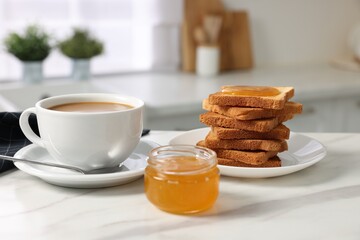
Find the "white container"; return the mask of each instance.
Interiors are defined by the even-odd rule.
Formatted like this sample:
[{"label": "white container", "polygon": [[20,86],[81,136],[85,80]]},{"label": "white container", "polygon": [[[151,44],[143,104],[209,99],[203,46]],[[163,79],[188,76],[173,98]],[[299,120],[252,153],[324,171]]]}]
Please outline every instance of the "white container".
[{"label": "white container", "polygon": [[78,81],[85,80],[89,80],[91,76],[90,67],[90,59],[73,59],[72,64],[72,77],[73,79]]},{"label": "white container", "polygon": [[197,75],[207,77],[215,76],[219,73],[220,57],[220,49],[216,46],[198,46],[196,50],[196,71]]},{"label": "white container", "polygon": [[25,61],[23,62],[22,63],[23,70],[22,72],[22,76],[23,82],[28,83],[26,84],[40,83],[43,79],[42,61]]}]

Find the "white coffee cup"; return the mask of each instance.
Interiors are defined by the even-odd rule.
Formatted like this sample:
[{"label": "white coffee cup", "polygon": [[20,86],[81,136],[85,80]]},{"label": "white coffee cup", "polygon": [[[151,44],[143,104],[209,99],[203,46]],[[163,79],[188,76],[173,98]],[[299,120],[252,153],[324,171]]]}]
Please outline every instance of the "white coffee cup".
[{"label": "white coffee cup", "polygon": [[[143,120],[142,120],[144,104],[142,100],[132,97],[113,94],[91,93],[86,93],[82,94],[74,94],[51,97],[40,101],[36,103],[35,107],[27,109],[20,115],[20,126],[24,134],[29,140],[38,145],[47,149],[51,156],[61,163],[79,167],[85,170],[90,170],[99,168],[119,166],[132,152],[139,142],[143,127]],[[71,112],[52,110],[48,108],[69,103],[78,103],[80,102],[105,102],[125,104],[132,106],[132,108],[116,111],[82,112]],[[28,119],[31,113],[36,113],[40,135],[40,138],[34,133],[29,125]]]}]

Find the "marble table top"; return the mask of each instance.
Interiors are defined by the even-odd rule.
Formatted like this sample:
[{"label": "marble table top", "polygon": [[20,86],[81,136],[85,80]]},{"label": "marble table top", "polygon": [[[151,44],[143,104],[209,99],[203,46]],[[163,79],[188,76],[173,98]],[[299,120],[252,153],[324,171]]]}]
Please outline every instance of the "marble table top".
[{"label": "marble table top", "polygon": [[[148,202],[143,191],[143,178],[122,186],[98,189],[70,189],[51,185],[18,170],[10,171],[0,175],[0,239],[268,239],[360,239],[360,134],[310,133],[306,134],[322,142],[328,148],[328,155],[320,162],[302,171],[281,177],[262,179],[252,179],[221,177],[220,194],[215,206],[210,210],[202,214],[191,216],[175,215],[160,211]],[[168,132],[154,131],[146,138],[165,145],[167,141],[181,132]]]}]

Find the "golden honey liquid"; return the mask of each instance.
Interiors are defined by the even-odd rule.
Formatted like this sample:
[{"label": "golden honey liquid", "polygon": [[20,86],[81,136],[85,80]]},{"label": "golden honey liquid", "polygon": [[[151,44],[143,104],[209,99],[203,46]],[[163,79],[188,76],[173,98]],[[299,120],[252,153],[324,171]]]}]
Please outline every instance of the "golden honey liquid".
[{"label": "golden honey liquid", "polygon": [[221,92],[224,94],[232,95],[251,96],[275,96],[281,93],[278,89],[272,87],[258,86],[223,86]]},{"label": "golden honey liquid", "polygon": [[[202,167],[201,164],[196,164],[197,159],[195,157],[185,156],[179,157],[170,157],[177,161],[176,166],[171,164],[165,165],[162,169],[158,169],[151,166],[148,166],[145,171],[145,193],[150,202],[151,202],[160,209],[169,212],[180,214],[186,214],[199,212],[207,209],[213,206],[218,196],[219,174],[219,169],[215,166],[204,171],[199,170]],[[189,174],[185,172],[197,169],[199,173]],[[172,171],[171,175],[164,173],[167,169]]]}]

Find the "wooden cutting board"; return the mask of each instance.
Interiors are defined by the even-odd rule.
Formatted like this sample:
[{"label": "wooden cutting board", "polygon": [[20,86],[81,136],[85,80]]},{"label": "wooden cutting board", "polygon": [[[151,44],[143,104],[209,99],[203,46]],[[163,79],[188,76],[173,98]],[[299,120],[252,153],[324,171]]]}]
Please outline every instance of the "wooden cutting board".
[{"label": "wooden cutting board", "polygon": [[220,36],[221,61],[220,68],[222,70],[248,69],[253,67],[253,62],[251,42],[249,24],[248,15],[246,11],[237,11],[235,12],[227,12],[223,13],[223,25]]},{"label": "wooden cutting board", "polygon": [[221,62],[220,69],[223,70],[250,69],[253,65],[249,24],[248,16],[245,11],[227,12],[222,4],[221,0],[184,0],[184,19],[182,29],[182,71],[195,72],[196,52],[196,48],[197,46],[193,36],[194,29],[199,26],[201,26],[204,16],[208,14],[217,14],[223,16],[223,27],[220,36]]}]

